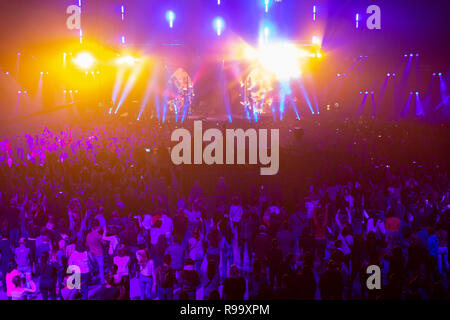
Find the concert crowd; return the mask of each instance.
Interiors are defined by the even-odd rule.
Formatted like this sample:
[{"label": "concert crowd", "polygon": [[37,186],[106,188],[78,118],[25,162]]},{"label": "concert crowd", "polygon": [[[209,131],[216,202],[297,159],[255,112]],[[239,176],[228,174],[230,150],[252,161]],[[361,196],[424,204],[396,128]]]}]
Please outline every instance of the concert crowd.
[{"label": "concert crowd", "polygon": [[[174,166],[170,159],[170,133],[176,124],[106,122],[53,124],[2,132],[0,143],[0,247],[1,298],[15,300],[31,299],[148,300],[219,300],[293,300],[440,300],[449,298],[448,273],[449,190],[447,149],[449,126],[415,121],[391,122],[372,119],[333,120],[318,118],[293,124],[271,123],[272,127],[281,126],[280,173],[275,176],[259,176],[259,170],[249,166]],[[378,288],[370,289],[368,267],[373,265],[380,267],[380,282]]]}]

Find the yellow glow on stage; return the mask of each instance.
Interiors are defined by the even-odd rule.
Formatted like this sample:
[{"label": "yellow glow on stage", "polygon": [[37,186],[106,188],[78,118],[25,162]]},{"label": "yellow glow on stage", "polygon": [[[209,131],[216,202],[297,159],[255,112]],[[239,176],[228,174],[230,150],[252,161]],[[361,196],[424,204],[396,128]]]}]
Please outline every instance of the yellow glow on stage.
[{"label": "yellow glow on stage", "polygon": [[126,56],[117,58],[116,60],[116,64],[120,65],[124,65],[131,66],[135,64],[138,59],[133,57],[129,55]]}]

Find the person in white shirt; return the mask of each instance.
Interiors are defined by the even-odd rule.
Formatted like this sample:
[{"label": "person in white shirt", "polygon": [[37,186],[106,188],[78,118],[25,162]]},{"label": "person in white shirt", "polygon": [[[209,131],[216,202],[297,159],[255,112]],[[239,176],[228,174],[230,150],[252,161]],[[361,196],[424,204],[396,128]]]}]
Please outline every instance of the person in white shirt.
[{"label": "person in white shirt", "polygon": [[173,221],[167,214],[167,212],[163,211],[160,220],[162,221],[161,230],[161,234],[168,235],[170,235],[173,229]]},{"label": "person in white shirt", "polygon": [[203,245],[203,237],[200,233],[199,229],[195,229],[197,230],[194,230],[193,235],[188,241],[188,250],[189,256],[194,262],[195,267],[196,271],[200,273],[201,269],[201,265],[203,261],[204,254]]},{"label": "person in white shirt", "polygon": [[10,296],[12,300],[22,300],[24,299],[26,294],[28,293],[32,293],[36,291],[36,286],[34,282],[31,277],[31,274],[27,274],[26,277],[26,283],[30,285],[30,289],[23,285],[25,285],[25,279],[21,276],[23,275],[15,275],[12,280],[12,286],[10,289]]},{"label": "person in white shirt", "polygon": [[80,283],[82,298],[84,300],[88,300],[88,294],[89,282],[88,284],[90,267],[89,266],[89,260],[88,253],[86,248],[82,242],[77,242],[75,247],[75,251],[73,251],[69,258],[68,262],[68,266],[75,266],[79,268],[81,284]]},{"label": "person in white shirt", "polygon": [[114,257],[113,262],[117,267],[117,270],[115,276],[118,280],[118,282],[123,284],[126,292],[125,295],[129,298],[130,289],[130,285],[129,272],[131,259],[127,254],[127,250],[124,244],[120,244],[117,249],[118,255]]},{"label": "person in white shirt", "polygon": [[156,283],[155,268],[153,259],[150,259],[148,251],[145,249],[141,249],[136,252],[136,256],[139,268],[139,283],[141,300],[150,300],[152,297],[152,292],[155,292],[156,287]]}]

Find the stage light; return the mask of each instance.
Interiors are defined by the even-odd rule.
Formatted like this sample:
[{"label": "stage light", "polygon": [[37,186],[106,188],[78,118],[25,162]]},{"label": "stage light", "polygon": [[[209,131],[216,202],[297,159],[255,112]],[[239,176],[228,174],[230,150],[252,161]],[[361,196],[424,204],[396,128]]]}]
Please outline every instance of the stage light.
[{"label": "stage light", "polygon": [[338,77],[340,77],[342,75],[338,73],[337,76]]},{"label": "stage light", "polygon": [[269,5],[269,0],[264,0],[265,7],[265,11],[267,14]]},{"label": "stage light", "polygon": [[169,27],[172,28],[173,28],[173,23],[175,19],[175,13],[172,11],[170,10],[166,12],[166,18],[169,23]]},{"label": "stage light", "polygon": [[20,95],[22,93],[19,89],[18,94]]},{"label": "stage light", "polygon": [[24,91],[24,94],[27,94],[27,91]]},{"label": "stage light", "polygon": [[78,93],[78,90],[75,90],[75,93]]},{"label": "stage light", "polygon": [[392,74],[394,78],[396,75],[395,73]]},{"label": "stage light", "polygon": [[375,92],[371,91],[371,95],[375,94],[373,93]]},{"label": "stage light", "polygon": [[6,75],[9,75],[9,72],[5,72]]},{"label": "stage light", "polygon": [[218,17],[213,20],[213,27],[215,30],[218,36],[220,36],[225,27],[225,23],[223,19],[220,17]]},{"label": "stage light", "polygon": [[416,92],[416,95],[419,95],[419,92]]},{"label": "stage light", "polygon": [[417,57],[420,55],[417,53],[416,56]]},{"label": "stage light", "polygon": [[299,61],[302,57],[307,56],[307,54],[298,49],[295,45],[288,43],[272,43],[261,46],[259,51],[256,56],[263,68],[274,73],[279,80],[287,80],[291,78],[297,78],[301,76]]},{"label": "stage light", "polygon": [[137,59],[133,57],[128,55],[129,56],[120,57],[116,59],[116,63],[119,65],[126,65],[130,66],[134,65],[137,60]]},{"label": "stage light", "polygon": [[316,21],[316,5],[313,5],[313,21]]},{"label": "stage light", "polygon": [[321,58],[322,56],[323,55],[319,52],[316,54],[317,58]]},{"label": "stage light", "polygon": [[65,93],[68,91],[64,90],[64,94]]},{"label": "stage light", "polygon": [[357,13],[355,18],[356,22],[356,28],[360,27],[359,26],[359,14]]},{"label": "stage light", "polygon": [[387,77],[390,77],[390,73],[389,74],[388,72]]},{"label": "stage light", "polygon": [[124,44],[125,44],[125,36],[122,36],[121,39],[121,43]]},{"label": "stage light", "polygon": [[361,90],[359,94],[360,94],[361,96],[362,92]]},{"label": "stage light", "polygon": [[87,52],[83,52],[77,55],[77,56],[73,61],[79,68],[83,69],[87,69],[91,68],[94,64],[95,60],[93,56],[89,53]]},{"label": "stage light", "polygon": [[45,73],[41,72],[40,71],[40,75],[43,75]]},{"label": "stage light", "polygon": [[365,94],[368,94],[368,91],[365,91]]},{"label": "stage light", "polygon": [[442,73],[438,73],[438,76],[442,76]]},{"label": "stage light", "polygon": [[407,57],[407,54],[405,54],[404,57]]},{"label": "stage light", "polygon": [[320,45],[320,40],[317,36],[313,36],[312,39],[312,44],[315,45]]},{"label": "stage light", "polygon": [[411,53],[410,56],[411,57],[414,55]]},{"label": "stage light", "polygon": [[436,76],[436,73],[431,74],[434,76]]}]

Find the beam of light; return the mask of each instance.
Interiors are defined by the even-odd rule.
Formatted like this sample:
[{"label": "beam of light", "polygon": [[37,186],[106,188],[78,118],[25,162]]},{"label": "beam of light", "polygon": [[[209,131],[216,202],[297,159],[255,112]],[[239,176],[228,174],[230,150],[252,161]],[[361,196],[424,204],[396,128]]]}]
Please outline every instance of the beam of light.
[{"label": "beam of light", "polygon": [[17,56],[16,61],[15,72],[15,76],[18,80],[18,76],[20,71],[20,61],[21,53],[18,53]]},{"label": "beam of light", "polygon": [[439,79],[440,87],[441,100],[443,101],[446,96],[447,88],[447,86],[442,76],[442,73],[439,73],[438,75]]},{"label": "beam of light", "polygon": [[357,13],[355,17],[355,25],[358,30],[359,27],[359,14]]},{"label": "beam of light", "polygon": [[313,21],[316,21],[316,5],[313,5]]},{"label": "beam of light", "polygon": [[416,92],[416,116],[423,116],[425,115],[422,103],[421,103],[419,95],[419,92]]},{"label": "beam of light", "polygon": [[365,91],[365,93],[361,102],[359,110],[359,115],[362,115],[364,110],[364,105],[368,95],[368,91]]},{"label": "beam of light", "polygon": [[298,112],[298,109],[293,98],[292,97],[291,95],[289,98],[289,99],[293,107],[294,111],[296,115],[297,120],[300,120],[300,116]]},{"label": "beam of light", "polygon": [[155,99],[154,103],[155,101],[156,114],[158,121],[161,122],[161,112],[160,101],[159,94],[155,94]]},{"label": "beam of light", "polygon": [[169,23],[169,27],[172,28],[173,28],[173,24],[175,19],[175,13],[172,11],[170,10],[166,12],[166,18]]},{"label": "beam of light", "polygon": [[220,17],[216,17],[213,21],[213,27],[216,32],[217,35],[220,37],[225,27],[225,23],[223,19]]},{"label": "beam of light", "polygon": [[42,104],[42,96],[43,78],[43,72],[41,72],[40,75],[39,83],[38,84],[38,88],[35,97],[35,102],[37,106],[41,106]]},{"label": "beam of light", "polygon": [[265,26],[267,27],[264,27],[264,40],[267,44],[268,41],[269,33],[269,27]]},{"label": "beam of light", "polygon": [[83,33],[82,29],[79,30],[79,34],[80,44],[84,43],[83,42]]},{"label": "beam of light", "polygon": [[121,97],[114,113],[117,114],[118,111],[127,97],[134,86],[138,78],[139,74],[141,70],[140,66],[135,66],[128,80],[122,93]]},{"label": "beam of light", "polygon": [[74,63],[80,68],[85,70],[89,69],[93,66],[95,62],[95,58],[90,53],[86,52],[81,52],[83,53],[79,53],[73,60]]},{"label": "beam of light", "polygon": [[82,5],[82,0],[78,0],[78,5],[81,9]]},{"label": "beam of light", "polygon": [[436,77],[436,73],[433,73],[429,84],[427,90],[425,94],[424,102],[423,103],[425,109],[430,110],[431,106],[431,101],[432,89],[435,77]]},{"label": "beam of light", "polygon": [[14,112],[14,116],[17,116],[18,115],[20,102],[21,91],[18,91],[18,92],[15,105]]},{"label": "beam of light", "polygon": [[121,36],[121,43],[124,44],[125,44],[125,36]]},{"label": "beam of light", "polygon": [[66,68],[67,60],[67,55],[65,51],[63,54],[63,68],[65,69]]},{"label": "beam of light", "polygon": [[300,87],[303,96],[312,114],[316,113],[314,111],[308,95],[305,87],[302,81],[298,81],[299,89]]},{"label": "beam of light", "polygon": [[381,88],[379,98],[379,102],[382,103],[387,86],[388,82],[388,79],[389,81],[391,75],[388,73]]},{"label": "beam of light", "polygon": [[220,7],[221,4],[221,0],[217,0],[217,3]]},{"label": "beam of light", "polygon": [[121,5],[121,20],[124,21],[124,17],[125,11],[124,5]]},{"label": "beam of light", "polygon": [[222,61],[221,70],[221,89],[223,98],[223,102],[225,106],[227,114],[228,120],[230,123],[232,122],[231,109],[230,99],[228,94],[227,85],[228,82],[226,78],[224,66],[224,64]]},{"label": "beam of light", "polygon": [[268,13],[269,7],[269,0],[264,0],[265,8],[265,12]]},{"label": "beam of light", "polygon": [[410,92],[407,102],[405,105],[404,110],[402,112],[401,117],[404,117],[408,115],[410,107],[411,101],[413,94],[413,92]]},{"label": "beam of light", "polygon": [[283,118],[285,111],[286,97],[291,95],[292,94],[292,90],[291,89],[288,81],[282,81],[280,84],[280,94],[279,92],[280,98],[280,106],[279,110],[280,114],[280,121],[284,119]]},{"label": "beam of light", "polygon": [[376,115],[376,107],[374,95],[374,94],[373,90],[371,93],[372,109],[372,117],[375,117]]}]

